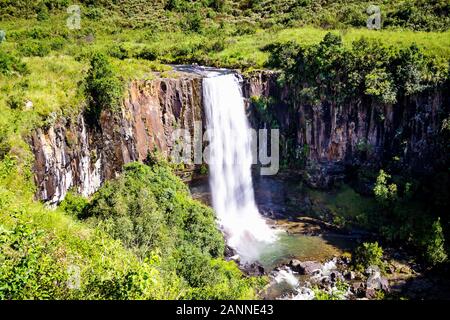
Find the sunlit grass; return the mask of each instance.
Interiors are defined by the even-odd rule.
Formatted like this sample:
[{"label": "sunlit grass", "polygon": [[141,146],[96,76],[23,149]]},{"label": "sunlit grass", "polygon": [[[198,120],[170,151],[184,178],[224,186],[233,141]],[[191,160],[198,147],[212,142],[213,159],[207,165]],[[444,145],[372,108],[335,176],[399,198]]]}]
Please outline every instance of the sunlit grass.
[{"label": "sunlit grass", "polygon": [[[187,51],[210,46],[218,41],[222,42],[223,48],[205,52],[200,63],[210,63],[216,66],[240,69],[263,68],[270,54],[261,50],[267,45],[274,42],[295,41],[303,45],[311,45],[320,42],[328,31],[341,35],[346,46],[363,37],[374,40],[379,40],[387,46],[406,47],[415,42],[425,53],[446,59],[450,59],[450,32],[416,32],[409,30],[374,30],[351,28],[340,30],[326,30],[314,27],[309,27],[282,29],[259,29],[254,33],[238,36],[232,35],[236,27],[225,26],[223,30],[212,29],[199,33],[186,33],[181,31],[155,30],[149,27],[140,29],[126,29],[114,24],[114,18],[107,17],[98,22],[83,18],[81,30],[69,30],[66,25],[66,14],[53,16],[50,20],[40,22],[32,19],[17,19],[0,22],[0,28],[6,31],[6,41],[0,45],[2,49],[20,56],[19,44],[27,43],[30,30],[37,29],[48,35],[39,41],[51,45],[55,34],[63,36],[64,42],[61,48],[53,49],[49,55],[42,57],[27,57],[23,59],[31,73],[21,77],[12,77],[0,76],[0,110],[2,114],[0,121],[3,127],[14,117],[6,103],[10,96],[23,92],[23,99],[30,100],[33,104],[32,110],[25,110],[16,124],[21,132],[26,132],[53,114],[62,114],[67,115],[77,113],[83,105],[84,100],[80,87],[88,69],[90,54],[95,51],[109,52],[112,47],[120,45],[129,51],[129,58],[122,60],[110,57],[118,76],[126,82],[136,79],[152,79],[159,75],[172,77],[171,68],[161,63],[174,61],[179,50]],[[155,51],[158,55],[155,62],[137,58],[143,49]],[[186,60],[194,62],[198,56],[188,54]]]},{"label": "sunlit grass", "polygon": [[260,51],[266,45],[275,42],[281,42],[294,41],[304,45],[310,45],[319,43],[328,32],[342,35],[344,45],[350,46],[355,41],[363,37],[373,40],[378,40],[387,46],[391,45],[400,48],[409,46],[415,42],[426,53],[447,59],[450,58],[450,31],[444,32],[416,32],[409,30],[379,30],[357,29],[335,30],[325,30],[316,28],[306,27],[305,28],[287,29],[276,32],[272,32],[265,30],[259,30],[253,34],[232,38],[228,40],[226,49],[216,55],[225,61],[231,60],[250,59],[255,62],[259,67],[263,66],[268,57],[268,53]]}]

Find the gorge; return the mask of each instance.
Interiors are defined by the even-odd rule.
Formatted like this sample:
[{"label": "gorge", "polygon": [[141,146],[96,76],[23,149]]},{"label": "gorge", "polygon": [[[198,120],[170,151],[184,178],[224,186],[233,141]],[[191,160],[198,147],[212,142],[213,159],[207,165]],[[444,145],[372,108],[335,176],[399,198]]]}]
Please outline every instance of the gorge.
[{"label": "gorge", "polygon": [[[311,188],[330,189],[348,179],[349,167],[378,167],[392,155],[401,152],[403,165],[413,172],[430,172],[438,168],[442,150],[431,142],[439,131],[447,97],[440,91],[410,98],[398,106],[357,103],[337,107],[324,100],[321,109],[305,106],[295,109],[288,105],[289,89],[277,86],[277,73],[265,71],[244,76],[241,90],[233,74],[208,77],[203,70],[198,73],[198,68],[179,66],[177,78],[135,82],[130,83],[120,114],[102,111],[98,127],[87,124],[81,113],[75,121],[60,119],[56,125],[46,130],[40,129],[35,132],[31,142],[35,156],[35,179],[38,186],[37,198],[54,205],[63,200],[67,192],[72,189],[86,196],[92,194],[107,180],[119,175],[123,164],[134,161],[145,161],[156,149],[167,157],[173,147],[172,134],[176,128],[186,128],[192,132],[195,121],[200,121],[206,129],[222,140],[212,144],[213,158],[209,165],[210,185],[212,196],[206,203],[213,205],[229,244],[238,254],[242,265],[259,259],[269,271],[281,263],[287,264],[291,258],[327,260],[355,246],[362,237],[349,234],[342,237],[334,228],[308,234],[326,236],[326,241],[298,234],[284,236],[272,246],[274,232],[259,215],[258,210],[275,219],[270,223],[276,225],[278,220],[303,221],[297,219],[298,212],[327,221],[328,203],[314,200],[312,210],[310,191],[303,191],[280,202],[267,200],[278,195],[275,180],[257,179],[258,209],[253,201],[253,188],[250,174],[249,141],[245,139],[244,101],[247,115],[253,127],[267,128],[274,120],[281,133],[282,160],[294,162],[299,159],[287,153],[290,144],[295,143],[301,149],[308,145],[308,152],[303,154],[304,168],[296,171],[297,181],[303,181]],[[287,294],[300,298],[314,298],[310,288],[299,287],[293,291],[300,283],[292,281],[289,267],[273,274],[275,283],[293,283],[293,287],[281,289],[276,286],[266,295],[271,298]],[[181,170],[192,179],[199,174],[198,167],[186,166]],[[317,228],[321,223],[307,220],[298,224],[307,230]],[[363,184],[358,187],[362,193],[371,193],[371,187]],[[397,145],[399,135],[407,140],[407,144]],[[261,101],[272,101],[263,109],[258,105]],[[298,228],[296,223],[287,222],[288,228]],[[294,209],[288,209],[290,202],[298,203]],[[201,198],[195,188],[191,191],[196,198]],[[324,277],[329,277],[332,272],[324,270]],[[317,214],[317,204],[325,213]],[[239,160],[238,165],[226,161]],[[376,120],[382,114],[384,121]],[[238,109],[226,108],[230,105]]]},{"label": "gorge", "polygon": [[[334,179],[343,177],[347,166],[377,166],[397,155],[402,155],[398,164],[418,173],[429,173],[442,167],[445,156],[437,138],[441,129],[440,125],[446,113],[449,104],[443,88],[410,97],[394,105],[359,102],[338,106],[324,100],[320,108],[303,105],[298,109],[291,108],[286,100],[289,95],[289,88],[279,88],[276,84],[277,73],[261,72],[244,77],[243,92],[247,102],[247,113],[253,127],[263,127],[268,125],[253,99],[271,99],[275,100],[266,110],[280,129],[283,143],[281,157],[284,162],[295,162],[301,155],[309,164],[305,177],[312,186],[328,188]],[[193,131],[194,121],[200,121],[206,126],[201,76],[195,73],[181,72],[177,78],[131,82],[119,115],[104,110],[100,117],[99,126],[87,126],[82,113],[75,119],[59,119],[53,126],[35,131],[30,142],[36,159],[34,166],[35,180],[38,187],[37,198],[44,201],[55,204],[61,201],[68,189],[74,188],[83,195],[92,194],[102,182],[113,177],[119,172],[122,165],[131,161],[144,161],[149,153],[156,149],[168,156],[173,145],[171,137],[174,128],[183,127]],[[297,155],[292,156],[288,151]]]},{"label": "gorge", "polygon": [[232,300],[275,299],[298,300],[450,300],[450,98],[450,22],[448,1],[398,0],[370,4],[362,0],[317,1],[179,0],[2,0],[0,10],[0,300]]}]

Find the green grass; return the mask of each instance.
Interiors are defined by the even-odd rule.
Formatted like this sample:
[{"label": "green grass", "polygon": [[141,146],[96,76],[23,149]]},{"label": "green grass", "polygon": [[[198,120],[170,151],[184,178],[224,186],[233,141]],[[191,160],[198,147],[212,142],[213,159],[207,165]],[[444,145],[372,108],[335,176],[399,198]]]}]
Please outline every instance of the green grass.
[{"label": "green grass", "polygon": [[310,27],[286,29],[276,32],[272,32],[265,30],[258,30],[255,34],[242,36],[229,39],[226,49],[215,55],[226,64],[231,63],[229,62],[238,64],[240,60],[248,60],[254,62],[257,68],[261,68],[267,60],[269,54],[260,50],[264,46],[273,42],[280,42],[295,41],[303,45],[311,45],[319,43],[328,32],[332,32],[341,35],[345,45],[350,46],[352,42],[364,37],[373,40],[380,40],[387,46],[391,45],[400,48],[407,47],[415,43],[428,54],[446,59],[450,59],[450,31],[444,32],[416,32],[409,30],[382,30],[378,31],[365,29],[327,30]]}]

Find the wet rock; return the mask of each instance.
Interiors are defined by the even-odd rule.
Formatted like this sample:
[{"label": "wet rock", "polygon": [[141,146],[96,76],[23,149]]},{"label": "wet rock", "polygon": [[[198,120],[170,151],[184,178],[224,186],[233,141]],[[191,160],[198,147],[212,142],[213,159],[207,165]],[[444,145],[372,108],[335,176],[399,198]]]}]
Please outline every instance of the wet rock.
[{"label": "wet rock", "polygon": [[247,275],[252,276],[260,276],[265,275],[265,270],[263,266],[259,263],[257,262],[253,262],[255,263],[247,264],[243,265],[241,268]]},{"label": "wet rock", "polygon": [[292,270],[297,272],[302,275],[313,275],[318,272],[320,272],[321,267],[322,269],[322,264],[318,262],[314,261],[309,261],[301,262],[297,260],[292,260],[290,264]]},{"label": "wet rock", "polygon": [[376,296],[376,290],[371,288],[368,288],[365,292],[365,298],[372,299],[374,299]]},{"label": "wet rock", "polygon": [[329,276],[332,282],[343,281],[345,280],[343,276],[340,272],[336,271],[334,271],[330,273],[330,276]]},{"label": "wet rock", "polygon": [[344,276],[346,278],[344,279],[350,280],[354,280],[356,277],[356,273],[353,271],[347,271]]},{"label": "wet rock", "polygon": [[366,288],[363,282],[355,282],[351,284],[350,290],[355,296],[361,298],[365,297]]},{"label": "wet rock", "polygon": [[296,294],[291,296],[290,299],[293,300],[310,300],[314,299],[315,293],[314,295],[314,291],[310,288],[306,287],[301,287],[297,289],[297,293]]},{"label": "wet rock", "polygon": [[224,255],[226,257],[232,257],[236,255],[237,254],[235,250],[229,246],[227,245],[225,246]]},{"label": "wet rock", "polygon": [[292,259],[289,264],[290,268],[294,271],[298,272],[298,270],[300,267],[301,263],[300,261],[296,259]]},{"label": "wet rock", "polygon": [[375,289],[382,290],[388,292],[389,292],[389,284],[387,279],[381,276],[381,274],[379,268],[375,266],[370,266],[366,271],[366,273],[370,275],[369,276],[366,282],[367,289]]},{"label": "wet rock", "polygon": [[229,256],[229,260],[231,260],[237,262],[239,265],[240,260],[240,256],[236,254],[237,255],[234,255],[230,257]]},{"label": "wet rock", "polygon": [[351,261],[350,257],[344,256],[340,257],[340,258],[338,262],[341,264],[345,265],[349,265],[351,262]]},{"label": "wet rock", "polygon": [[322,278],[322,279],[320,283],[320,287],[323,289],[327,289],[331,288],[331,287],[333,284],[333,282],[331,278],[329,277],[326,277]]}]

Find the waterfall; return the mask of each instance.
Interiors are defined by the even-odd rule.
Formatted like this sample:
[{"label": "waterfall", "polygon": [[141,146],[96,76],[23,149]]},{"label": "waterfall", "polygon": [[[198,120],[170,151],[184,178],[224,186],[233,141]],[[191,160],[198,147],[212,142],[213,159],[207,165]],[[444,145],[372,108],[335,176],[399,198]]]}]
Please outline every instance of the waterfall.
[{"label": "waterfall", "polygon": [[267,224],[258,211],[255,201],[251,173],[252,157],[250,127],[245,112],[245,107],[240,85],[236,75],[215,73],[210,72],[203,80],[203,94],[207,123],[207,134],[209,141],[209,156],[208,160],[210,176],[209,180],[212,197],[212,203],[220,224],[227,238],[229,246],[235,249],[244,263],[254,261],[258,259],[261,248],[275,239],[275,232]]}]

